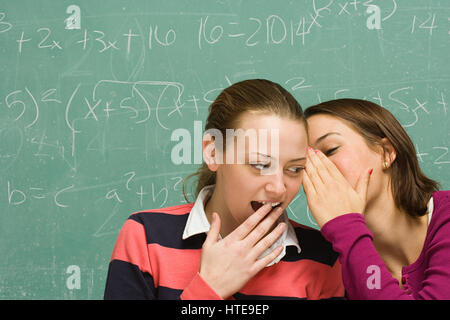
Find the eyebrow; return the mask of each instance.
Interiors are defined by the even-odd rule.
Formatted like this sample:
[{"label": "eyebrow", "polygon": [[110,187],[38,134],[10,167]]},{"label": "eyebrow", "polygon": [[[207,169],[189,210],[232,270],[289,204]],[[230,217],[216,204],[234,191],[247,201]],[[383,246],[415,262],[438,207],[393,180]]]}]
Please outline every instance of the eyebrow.
[{"label": "eyebrow", "polygon": [[316,140],[315,145],[319,144],[322,141],[329,136],[334,134],[338,135],[342,135],[340,133],[336,132],[330,132],[328,133],[324,135],[323,135]]}]

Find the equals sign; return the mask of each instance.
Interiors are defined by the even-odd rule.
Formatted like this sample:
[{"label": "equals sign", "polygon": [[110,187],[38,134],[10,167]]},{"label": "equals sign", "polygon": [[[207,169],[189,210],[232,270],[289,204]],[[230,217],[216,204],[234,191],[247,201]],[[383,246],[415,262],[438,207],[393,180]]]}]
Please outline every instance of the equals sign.
[{"label": "equals sign", "polygon": [[[238,33],[236,34],[228,34],[228,37],[232,38],[241,37],[245,35],[245,33]],[[230,22],[227,24],[232,25],[237,25],[240,23],[234,22]]]}]

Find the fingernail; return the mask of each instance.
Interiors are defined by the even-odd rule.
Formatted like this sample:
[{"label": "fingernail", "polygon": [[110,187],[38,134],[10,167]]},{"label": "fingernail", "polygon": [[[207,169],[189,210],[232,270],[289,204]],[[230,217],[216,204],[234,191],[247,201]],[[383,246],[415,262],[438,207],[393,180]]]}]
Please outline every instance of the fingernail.
[{"label": "fingernail", "polygon": [[369,170],[369,175],[371,175],[373,171],[373,168]]}]

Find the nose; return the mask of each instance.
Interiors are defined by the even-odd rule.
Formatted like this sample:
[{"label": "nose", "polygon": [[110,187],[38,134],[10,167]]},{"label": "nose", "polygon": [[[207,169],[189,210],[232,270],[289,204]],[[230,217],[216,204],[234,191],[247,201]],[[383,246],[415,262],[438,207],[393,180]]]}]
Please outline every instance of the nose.
[{"label": "nose", "polygon": [[280,199],[286,191],[286,187],[284,179],[283,173],[281,170],[277,170],[273,175],[269,175],[267,178],[268,180],[265,187],[267,194],[276,199]]}]

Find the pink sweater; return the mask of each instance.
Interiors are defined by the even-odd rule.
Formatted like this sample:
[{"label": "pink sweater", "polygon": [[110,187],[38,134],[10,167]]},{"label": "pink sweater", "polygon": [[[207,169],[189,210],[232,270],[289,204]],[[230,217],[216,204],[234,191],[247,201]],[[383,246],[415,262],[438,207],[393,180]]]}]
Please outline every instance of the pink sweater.
[{"label": "pink sweater", "polygon": [[340,254],[339,260],[342,266],[342,276],[348,299],[387,299],[391,300],[404,299],[450,299],[450,191],[438,191],[433,194],[434,208],[422,251],[418,259],[413,264],[402,267],[402,283],[403,289],[401,289],[397,280],[393,278],[372,243],[373,235],[366,225],[364,216],[358,213],[349,213],[331,220],[324,225],[321,231],[325,238],[332,243],[333,249]]}]

